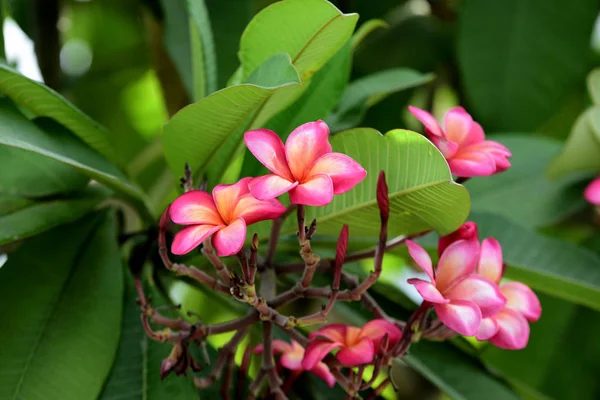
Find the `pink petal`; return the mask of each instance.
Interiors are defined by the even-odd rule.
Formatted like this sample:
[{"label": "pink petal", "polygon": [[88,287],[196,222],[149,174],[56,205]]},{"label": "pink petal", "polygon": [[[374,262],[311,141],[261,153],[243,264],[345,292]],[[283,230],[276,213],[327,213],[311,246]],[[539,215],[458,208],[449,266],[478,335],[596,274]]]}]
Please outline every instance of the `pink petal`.
[{"label": "pink petal", "polygon": [[477,241],[473,240],[459,240],[448,246],[442,254],[438,263],[436,281],[436,286],[443,295],[444,291],[461,278],[474,273],[479,254],[479,245]]},{"label": "pink petal", "polygon": [[584,192],[584,196],[586,200],[590,203],[594,205],[600,205],[600,178],[597,178],[591,182],[586,188]]},{"label": "pink petal", "polygon": [[438,290],[434,285],[428,282],[416,278],[414,279],[409,279],[407,282],[410,284],[414,285],[418,292],[420,293],[424,300],[434,303],[445,304],[450,302],[446,299],[444,297]]},{"label": "pink petal", "polygon": [[496,165],[493,158],[488,154],[480,152],[461,152],[453,158],[447,161],[452,174],[461,177],[488,176],[494,174],[496,171]]},{"label": "pink petal", "polygon": [[330,176],[323,174],[312,175],[311,180],[306,181],[294,188],[290,192],[290,201],[295,204],[302,204],[312,206],[322,206],[330,203],[333,198],[333,185]]},{"label": "pink petal", "polygon": [[329,175],[332,181],[334,190],[334,194],[339,194],[347,192],[364,179],[367,174],[367,172],[360,164],[350,157],[344,154],[338,153],[328,153],[319,158],[306,174],[306,179],[310,179],[311,176],[318,174],[324,174]]},{"label": "pink petal", "polygon": [[423,123],[427,131],[433,135],[440,137],[445,137],[440,126],[434,117],[430,113],[426,111],[413,106],[408,106],[409,111],[422,123]]},{"label": "pink petal", "polygon": [[484,277],[476,275],[472,275],[463,278],[445,291],[443,296],[452,300],[467,300],[472,302],[479,307],[483,318],[491,317],[502,309],[506,303],[506,299],[496,284]]},{"label": "pink petal", "polygon": [[497,334],[489,339],[489,342],[501,348],[511,350],[518,350],[526,347],[529,339],[530,330],[528,322],[523,315],[516,311],[506,308],[499,313],[494,317],[498,324],[499,328]]},{"label": "pink petal", "polygon": [[389,344],[388,349],[395,345],[402,335],[402,333],[398,327],[392,323],[384,319],[376,319],[371,321],[370,321],[361,328],[361,336],[370,338],[372,340],[375,351],[379,349],[380,342],[384,335],[388,335]]},{"label": "pink petal", "polygon": [[298,182],[293,182],[274,174],[269,174],[250,180],[249,186],[252,196],[261,200],[273,199],[289,191],[298,185]]},{"label": "pink petal", "polygon": [[459,149],[459,144],[455,142],[447,140],[441,137],[433,136],[431,140],[441,152],[446,159],[449,159],[455,156]]},{"label": "pink petal", "polygon": [[485,140],[485,134],[480,124],[474,121],[473,122],[468,133],[461,143],[461,147],[465,147],[481,142]]},{"label": "pink petal", "polygon": [[306,348],[305,351],[304,357],[302,361],[302,368],[305,370],[311,370],[329,353],[334,349],[340,347],[342,343],[336,342],[333,343],[325,340],[321,340],[317,339],[310,342]]},{"label": "pink petal", "polygon": [[193,190],[183,194],[174,201],[170,207],[169,211],[171,218],[175,223],[185,225],[207,224],[214,225],[223,225],[224,223],[214,203],[212,196],[205,192],[197,190]]},{"label": "pink petal", "polygon": [[253,179],[248,177],[240,180],[237,183],[228,185],[218,185],[213,189],[212,193],[214,201],[219,212],[224,221],[228,224],[232,222],[235,218],[233,215],[236,205],[241,197],[249,193],[248,183]]},{"label": "pink petal", "polygon": [[500,244],[495,238],[485,238],[482,243],[479,264],[477,270],[478,274],[498,284],[500,281],[504,272],[502,250]]},{"label": "pink petal", "polygon": [[442,254],[448,246],[456,241],[461,240],[478,240],[478,230],[477,226],[474,222],[468,221],[463,224],[459,229],[452,233],[448,235],[439,238],[438,243],[438,257]]},{"label": "pink petal", "polygon": [[275,339],[274,341],[273,339],[273,346],[274,352],[275,354],[280,353],[286,353],[291,352],[294,350],[292,345],[290,343],[280,340]]},{"label": "pink petal", "polygon": [[306,123],[298,127],[292,131],[285,144],[285,152],[288,165],[292,174],[296,178],[292,180],[302,181],[306,173],[313,164],[324,154],[331,153],[332,149],[328,139],[329,135],[329,129],[325,122],[320,121]]},{"label": "pink petal", "polygon": [[459,158],[464,154],[477,153],[484,153],[493,159],[496,168],[494,173],[502,172],[511,166],[510,161],[507,159],[513,155],[508,148],[498,142],[486,140],[463,148],[460,152]]},{"label": "pink petal", "polygon": [[461,144],[470,132],[473,121],[471,116],[461,107],[454,107],[447,112],[444,119],[444,123],[445,133],[448,140]]},{"label": "pink petal", "polygon": [[498,330],[499,330],[499,326],[494,317],[490,317],[482,319],[482,320],[476,335],[476,339],[482,341],[487,340],[497,334]]},{"label": "pink petal", "polygon": [[325,363],[320,362],[314,367],[310,371],[318,377],[326,382],[331,389],[335,384],[336,380],[329,368]]},{"label": "pink petal", "polygon": [[351,346],[343,347],[340,350],[336,355],[336,357],[340,363],[346,366],[356,366],[371,363],[374,357],[374,345],[371,339],[367,337],[364,337]]},{"label": "pink petal", "polygon": [[500,289],[507,300],[506,307],[520,312],[528,321],[533,322],[537,321],[540,317],[542,312],[541,305],[537,296],[528,286],[519,282],[510,282],[502,285]]},{"label": "pink petal", "polygon": [[441,322],[449,328],[458,333],[467,336],[472,336],[476,334],[481,322],[481,311],[475,304],[469,301],[461,300],[453,300],[448,304],[433,304],[437,315]]},{"label": "pink petal", "polygon": [[260,221],[274,219],[278,218],[286,209],[277,199],[265,200],[258,200],[249,193],[239,198],[232,214],[232,218],[243,218],[247,226]]},{"label": "pink petal", "polygon": [[237,253],[243,246],[246,236],[246,224],[242,218],[239,218],[234,220],[231,224],[221,229],[213,236],[212,241],[213,245],[217,251],[218,256],[229,256]]},{"label": "pink petal", "polygon": [[290,370],[302,370],[302,362],[304,353],[288,352],[290,353],[283,353],[280,359],[280,363],[286,368]]},{"label": "pink petal", "polygon": [[432,263],[431,259],[428,253],[419,245],[411,240],[407,240],[406,243],[409,253],[418,266],[428,275],[432,283],[435,283],[435,278],[433,270]]},{"label": "pink petal", "polygon": [[285,148],[282,141],[276,133],[267,129],[256,129],[258,130],[249,131],[244,134],[244,140],[248,148],[253,155],[272,172],[289,180],[294,180],[287,163],[285,153]]},{"label": "pink petal", "polygon": [[171,247],[171,253],[178,255],[182,255],[189,252],[199,245],[210,236],[224,227],[223,225],[213,226],[215,225],[194,225],[183,229],[176,234]]},{"label": "pink petal", "polygon": [[343,324],[335,323],[337,324],[330,324],[323,327],[319,330],[309,334],[309,339],[313,339],[318,336],[321,336],[333,342],[338,342],[342,343],[346,341],[347,326]]}]

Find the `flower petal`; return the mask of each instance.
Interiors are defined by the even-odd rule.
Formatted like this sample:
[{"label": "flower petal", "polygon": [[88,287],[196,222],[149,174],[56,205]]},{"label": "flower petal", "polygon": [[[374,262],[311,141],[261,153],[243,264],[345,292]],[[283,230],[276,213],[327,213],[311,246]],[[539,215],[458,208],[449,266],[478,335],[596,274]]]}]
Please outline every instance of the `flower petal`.
[{"label": "flower petal", "polygon": [[334,387],[336,380],[329,368],[325,363],[320,362],[314,367],[310,371],[318,377],[326,382],[330,388]]},{"label": "flower petal", "polygon": [[211,195],[203,191],[195,190],[183,194],[174,201],[170,207],[169,211],[171,219],[177,224],[188,225],[204,224],[215,225],[223,225],[224,223],[216,207]]},{"label": "flower petal", "polygon": [[199,245],[210,236],[224,227],[223,225],[213,226],[215,225],[194,225],[183,229],[176,234],[171,247],[171,253],[178,255],[182,255],[189,252]]},{"label": "flower petal", "polygon": [[450,234],[439,238],[438,243],[438,257],[442,254],[449,245],[459,240],[478,240],[478,229],[476,224],[471,221],[467,221],[457,230]]},{"label": "flower petal", "polygon": [[249,186],[251,193],[256,199],[263,200],[273,199],[289,191],[298,185],[298,182],[293,182],[274,174],[269,174],[250,180]]},{"label": "flower petal", "polygon": [[343,324],[336,323],[334,324],[330,324],[323,327],[317,331],[313,332],[309,334],[309,339],[313,339],[318,336],[321,336],[333,342],[337,342],[344,343],[346,336],[347,326]]},{"label": "flower petal", "polygon": [[502,250],[500,244],[495,238],[487,238],[482,241],[479,264],[477,271],[479,275],[487,278],[498,285],[504,272]]},{"label": "flower petal", "polygon": [[540,301],[534,292],[526,285],[519,282],[510,282],[502,285],[500,289],[507,300],[506,307],[520,312],[528,321],[533,322],[537,321],[540,317],[542,311]]},{"label": "flower petal", "polygon": [[[282,353],[292,352],[293,348],[291,344],[281,340],[276,339],[274,340],[273,341],[273,349],[275,354]],[[259,344],[254,348],[253,353],[258,354],[262,354],[263,350],[264,350],[263,345],[264,344]]]},{"label": "flower petal", "polygon": [[436,286],[443,295],[444,291],[452,285],[458,280],[463,277],[474,273],[479,254],[479,243],[475,240],[459,240],[447,247],[440,257],[437,268],[436,275]]},{"label": "flower petal", "polygon": [[342,343],[336,342],[329,342],[331,341],[317,339],[310,342],[306,348],[305,351],[304,357],[302,361],[302,366],[304,370],[311,370],[330,352],[334,349],[340,347]]},{"label": "flower petal", "polygon": [[460,146],[464,148],[464,147],[481,142],[485,140],[485,134],[480,124],[474,121],[473,120],[469,131],[462,141]]},{"label": "flower petal", "polygon": [[584,192],[584,196],[588,202],[594,205],[600,205],[600,178],[597,178],[591,182],[586,188]]},{"label": "flower petal", "polygon": [[440,126],[434,117],[430,113],[426,111],[413,106],[408,106],[409,111],[423,124],[428,132],[433,135],[440,137],[445,137]]},{"label": "flower petal", "polygon": [[290,192],[290,201],[295,204],[301,204],[313,206],[320,206],[328,204],[333,200],[333,184],[330,177],[324,174],[318,174],[311,177],[311,180],[305,182],[292,189]]},{"label": "flower petal", "polygon": [[291,173],[286,160],[284,144],[276,133],[267,129],[256,129],[258,130],[249,131],[244,134],[244,140],[251,153],[266,167],[272,172],[289,180],[294,180]]},{"label": "flower petal", "polygon": [[530,331],[529,324],[523,315],[516,311],[506,308],[494,317],[498,324],[499,328],[497,333],[489,339],[489,342],[501,348],[511,350],[518,350],[526,347],[529,339]]},{"label": "flower petal", "polygon": [[286,208],[276,199],[264,200],[258,200],[249,193],[239,198],[232,215],[233,218],[243,218],[247,226],[257,222],[265,220],[275,219],[285,212]]},{"label": "flower petal", "polygon": [[217,251],[218,256],[229,256],[237,253],[243,246],[246,236],[246,224],[242,218],[237,218],[229,225],[221,229],[213,236],[212,241],[213,245]]},{"label": "flower petal", "polygon": [[432,283],[435,283],[435,276],[433,271],[432,262],[430,257],[428,253],[419,245],[411,240],[407,240],[406,243],[409,253],[418,266],[428,275]]},{"label": "flower petal", "polygon": [[459,149],[459,144],[455,142],[447,140],[440,137],[434,136],[430,139],[440,151],[445,158],[449,159],[455,156]]},{"label": "flower petal", "polygon": [[476,334],[481,322],[481,311],[475,304],[469,301],[461,300],[453,300],[448,304],[433,304],[437,315],[441,322],[449,328],[458,333],[467,336],[472,336]]},{"label": "flower petal", "polygon": [[329,135],[329,128],[325,122],[320,121],[306,123],[294,129],[286,141],[285,148],[285,153],[288,165],[292,174],[296,178],[292,180],[302,181],[306,173],[309,169],[319,158],[325,154],[330,153],[332,149],[328,139]]},{"label": "flower petal", "polygon": [[453,158],[448,161],[452,174],[461,177],[487,176],[492,175],[496,172],[496,165],[493,158],[488,154],[480,152],[465,152],[461,151]]},{"label": "flower petal", "polygon": [[414,279],[409,279],[406,281],[410,284],[414,285],[417,290],[424,300],[433,303],[445,304],[449,302],[438,290],[434,285],[428,282],[416,278]]},{"label": "flower petal", "polygon": [[318,174],[324,174],[329,175],[332,181],[333,185],[334,194],[339,194],[347,192],[364,179],[368,172],[356,161],[347,155],[339,153],[328,153],[319,158],[306,174],[306,179],[310,179],[311,176]]},{"label": "flower petal", "polygon": [[451,109],[445,114],[444,121],[444,128],[447,139],[456,143],[461,144],[470,132],[473,121],[472,117],[465,111],[463,107],[458,106]]},{"label": "flower petal", "polygon": [[473,275],[462,278],[444,292],[444,297],[453,300],[467,300],[472,302],[479,307],[483,318],[491,317],[502,309],[506,304],[506,299],[496,284],[488,279],[477,275]]},{"label": "flower petal", "polygon": [[482,320],[476,335],[476,339],[482,341],[487,340],[495,335],[499,331],[499,326],[494,317],[490,317],[482,319]]},{"label": "flower petal", "polygon": [[280,363],[286,368],[290,370],[302,370],[302,362],[304,353],[288,352],[290,353],[283,353],[280,359]]},{"label": "flower petal", "polygon": [[213,189],[212,193],[214,201],[219,212],[226,224],[232,223],[235,218],[233,215],[236,205],[241,197],[249,193],[249,189],[248,185],[252,178],[244,178],[233,184],[225,185],[218,185]]},{"label": "flower petal", "polygon": [[356,366],[373,362],[374,354],[375,354],[373,341],[369,337],[364,337],[351,346],[343,347],[340,350],[336,355],[336,357],[340,363],[346,366]]},{"label": "flower petal", "polygon": [[369,337],[372,341],[374,346],[374,350],[378,351],[381,339],[387,334],[389,342],[388,349],[395,345],[402,335],[401,330],[394,324],[384,319],[376,319],[371,321],[370,321],[361,328],[361,337]]}]

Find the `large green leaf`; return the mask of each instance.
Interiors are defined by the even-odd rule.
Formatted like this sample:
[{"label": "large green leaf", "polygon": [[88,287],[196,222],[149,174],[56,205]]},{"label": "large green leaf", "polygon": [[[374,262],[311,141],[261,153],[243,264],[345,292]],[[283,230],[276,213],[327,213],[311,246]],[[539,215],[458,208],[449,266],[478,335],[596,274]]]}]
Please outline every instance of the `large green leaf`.
[{"label": "large green leaf", "polygon": [[568,172],[587,170],[600,170],[600,105],[596,105],[589,108],[578,118],[562,151],[550,166],[548,172],[551,176],[555,177]]},{"label": "large green leaf", "polygon": [[527,229],[498,215],[483,213],[474,213],[470,219],[478,223],[480,237],[495,237],[501,244],[505,261],[508,265],[505,273],[508,278],[520,281],[539,291],[599,310],[600,310],[600,257],[587,249],[553,238],[545,237]]},{"label": "large green leaf", "polygon": [[458,60],[467,95],[474,114],[486,129],[497,131],[528,131],[534,129],[551,116],[569,90],[583,79],[588,63],[587,59],[590,37],[598,9],[597,2],[593,0],[584,0],[571,3],[566,7],[562,0],[465,0],[461,5],[458,34]]},{"label": "large green leaf", "polygon": [[46,120],[40,121],[43,130],[27,119],[7,103],[3,102],[0,106],[0,144],[24,150],[44,156],[70,166],[118,192],[143,203],[145,196],[139,188],[130,183],[121,171],[92,149],[87,146],[59,125],[51,121]]},{"label": "large green leaf", "polygon": [[575,184],[578,177],[562,178],[551,182],[546,175],[546,167],[561,149],[561,142],[539,136],[534,136],[530,134],[503,134],[489,137],[507,146],[512,152],[511,166],[507,171],[490,177],[470,179],[465,185],[471,196],[473,211],[494,212],[527,227],[533,228],[552,224],[574,212],[585,205],[580,187]]},{"label": "large green leaf", "polygon": [[27,197],[42,197],[64,192],[71,192],[83,188],[90,179],[84,174],[67,165],[41,155],[25,151],[14,147],[0,146],[0,159],[2,163],[3,172],[0,176],[0,195],[7,195]]},{"label": "large green leaf", "polygon": [[0,339],[3,344],[0,354],[0,399],[46,400],[51,399],[72,400],[95,399],[99,394],[113,362],[119,341],[123,296],[122,265],[115,237],[114,215],[107,212],[88,218],[84,221],[62,227],[34,238],[9,256],[8,262],[0,269],[0,307],[4,322],[4,329],[0,330]]},{"label": "large green leaf", "polygon": [[[29,237],[53,228],[59,225],[72,222],[80,218],[88,213],[98,206],[100,202],[106,198],[106,193],[102,191],[91,188],[84,192],[75,194],[70,197],[60,198],[54,198],[37,202],[28,203],[21,207],[13,208],[12,213],[0,217],[0,245]],[[12,208],[9,204],[7,208]]]},{"label": "large green leaf", "polygon": [[[133,285],[129,285],[125,293],[123,314],[121,339],[113,369],[98,400],[136,400],[140,399],[153,400],[190,400],[199,399],[198,394],[191,380],[172,374],[162,382],[160,378],[161,361],[169,356],[172,345],[168,343],[158,343],[148,338],[142,326],[140,319],[140,309],[136,302],[137,294]],[[157,289],[153,287],[148,292],[152,297],[153,306],[163,306],[167,304]]]},{"label": "large green leaf", "polygon": [[225,166],[238,148],[243,132],[266,102],[277,90],[300,83],[300,79],[288,56],[284,54],[277,54],[265,62],[249,79],[250,83],[233,86],[219,91],[194,104],[188,106],[179,111],[163,128],[163,142],[166,159],[175,176],[181,176],[186,161],[190,164],[196,176],[203,174],[210,164],[213,169],[221,173],[225,168],[215,168],[215,162]]},{"label": "large green leaf", "polygon": [[0,64],[0,92],[5,94],[20,106],[37,116],[49,117],[64,125],[88,145],[112,162],[117,162],[116,152],[110,143],[105,129],[69,102],[59,94],[42,84],[25,77],[5,65]]},{"label": "large green leaf", "polygon": [[349,85],[344,92],[335,114],[329,117],[327,121],[333,131],[338,131],[355,127],[360,124],[363,119],[367,109],[394,93],[419,86],[429,82],[433,79],[433,74],[422,74],[416,71],[404,68],[403,69],[398,68],[378,72],[356,80]]},{"label": "large green leaf", "polygon": [[212,30],[207,8],[205,4],[204,0],[187,0],[187,5],[190,18],[190,29],[192,60],[192,66],[194,81],[194,99],[198,100],[217,90],[217,64],[214,44]]},{"label": "large green leaf", "polygon": [[591,99],[594,104],[600,104],[600,68],[596,68],[589,73],[587,79],[587,88]]},{"label": "large green leaf", "polygon": [[350,37],[358,19],[358,14],[343,14],[334,6],[326,0],[286,0],[269,5],[253,18],[242,35],[239,54],[242,65],[242,80],[244,80],[265,61],[275,54],[282,52],[288,53],[302,80],[308,79],[326,63],[342,46]]}]

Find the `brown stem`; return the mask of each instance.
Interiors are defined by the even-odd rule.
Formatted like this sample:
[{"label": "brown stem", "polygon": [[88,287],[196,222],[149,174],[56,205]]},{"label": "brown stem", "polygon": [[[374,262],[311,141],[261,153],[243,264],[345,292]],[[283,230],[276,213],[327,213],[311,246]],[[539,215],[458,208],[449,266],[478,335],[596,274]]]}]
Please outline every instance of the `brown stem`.
[{"label": "brown stem", "polygon": [[227,356],[225,364],[225,370],[223,375],[223,379],[221,383],[220,392],[221,399],[227,400],[231,399],[230,391],[232,384],[233,372],[235,364],[235,355],[232,353]]},{"label": "brown stem", "polygon": [[241,399],[243,396],[244,390],[246,386],[246,381],[248,377],[250,367],[252,352],[252,347],[249,345],[245,348],[241,364],[238,370],[238,379],[236,389],[236,399]]},{"label": "brown stem", "polygon": [[[249,328],[245,327],[238,330],[231,340],[220,349],[217,359],[209,376],[205,377],[195,377],[194,380],[196,387],[201,388],[206,388],[214,384],[220,377],[224,368],[231,362],[230,358],[232,358],[234,363],[235,350],[245,336]],[[229,384],[232,378],[229,377]]]},{"label": "brown stem", "polygon": [[415,310],[408,320],[402,334],[402,336],[394,348],[390,352],[394,358],[404,356],[412,343],[414,335],[419,332],[428,312],[432,305],[428,301],[423,301],[419,307]]},{"label": "brown stem", "polygon": [[258,267],[258,245],[259,243],[258,236],[255,232],[252,239],[250,251],[250,258],[248,268],[248,279],[247,281],[249,285],[255,285],[255,278]]},{"label": "brown stem", "polygon": [[375,400],[387,387],[391,383],[391,379],[388,377],[376,388],[373,391],[370,395],[369,394],[368,400]]},{"label": "brown stem", "polygon": [[218,274],[225,283],[229,286],[230,280],[230,274],[227,267],[218,256],[215,252],[210,238],[203,242],[202,253],[216,269]]},{"label": "brown stem", "polygon": [[287,208],[283,214],[273,221],[269,242],[267,250],[267,255],[265,261],[265,265],[270,266],[273,262],[275,256],[281,228],[286,219],[297,207],[294,203]]},{"label": "brown stem", "polygon": [[247,284],[250,284],[250,275],[249,262],[245,252],[243,248],[236,254],[236,255],[238,259],[244,280]]}]

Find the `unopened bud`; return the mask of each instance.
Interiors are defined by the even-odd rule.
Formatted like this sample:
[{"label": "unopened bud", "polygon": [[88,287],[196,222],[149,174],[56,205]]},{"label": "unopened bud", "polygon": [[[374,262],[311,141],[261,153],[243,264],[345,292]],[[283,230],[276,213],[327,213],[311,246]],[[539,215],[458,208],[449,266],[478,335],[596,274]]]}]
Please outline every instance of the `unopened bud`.
[{"label": "unopened bud", "polygon": [[438,255],[440,255],[444,252],[447,247],[456,241],[461,240],[478,240],[478,229],[476,223],[470,221],[466,222],[457,230],[448,235],[439,238],[438,245]]},{"label": "unopened bud", "polygon": [[169,373],[174,370],[177,366],[182,360],[184,351],[183,346],[179,343],[174,345],[170,354],[167,358],[162,361],[160,370],[160,374],[161,380],[164,380]]},{"label": "unopened bud", "polygon": [[387,221],[389,214],[389,205],[388,188],[385,176],[385,172],[382,170],[379,175],[377,185],[377,191],[376,196],[379,209],[380,209],[380,213],[382,221]]}]

